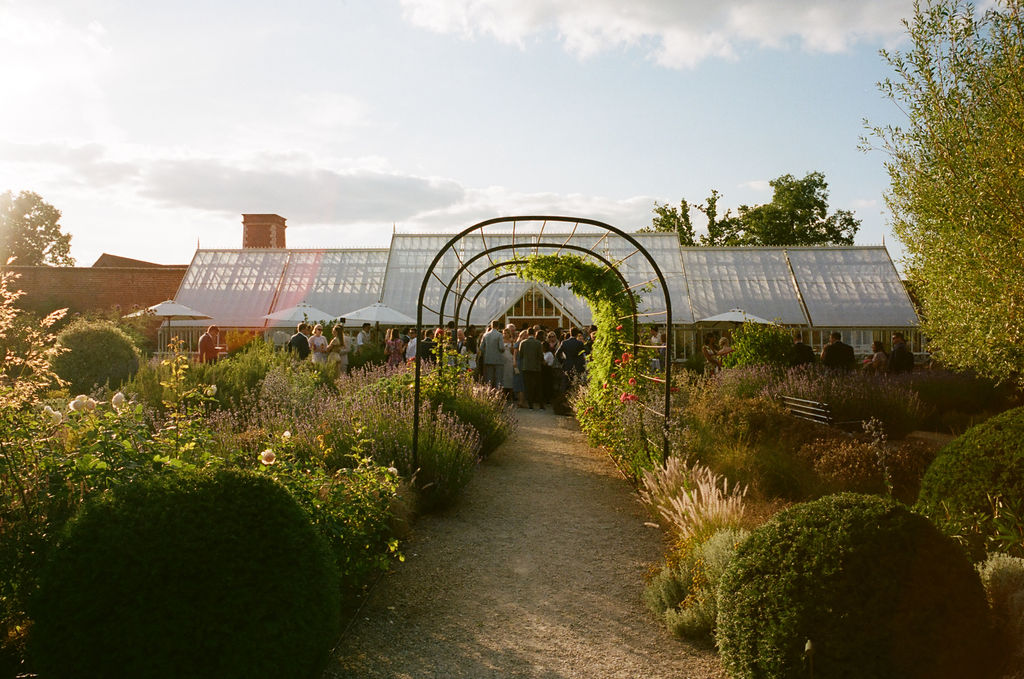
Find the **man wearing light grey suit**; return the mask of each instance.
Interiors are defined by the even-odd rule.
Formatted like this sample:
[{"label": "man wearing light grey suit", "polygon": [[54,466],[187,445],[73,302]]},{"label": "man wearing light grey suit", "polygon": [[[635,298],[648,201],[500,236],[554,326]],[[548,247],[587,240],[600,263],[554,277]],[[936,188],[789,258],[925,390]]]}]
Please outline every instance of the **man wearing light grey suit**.
[{"label": "man wearing light grey suit", "polygon": [[502,388],[502,375],[504,371],[504,339],[496,321],[492,321],[489,326],[489,330],[481,339],[481,349],[485,382],[496,388]]}]

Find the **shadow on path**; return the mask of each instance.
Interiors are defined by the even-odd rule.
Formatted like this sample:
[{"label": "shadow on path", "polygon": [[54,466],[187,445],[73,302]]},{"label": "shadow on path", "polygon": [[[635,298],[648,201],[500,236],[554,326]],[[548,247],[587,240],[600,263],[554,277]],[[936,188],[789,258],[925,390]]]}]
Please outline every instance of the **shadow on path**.
[{"label": "shadow on path", "polygon": [[413,539],[403,545],[406,563],[398,564],[377,585],[359,618],[345,636],[325,677],[466,678],[515,677],[544,679],[583,678],[723,677],[714,652],[676,641],[645,609],[640,600],[646,570],[662,557],[661,532],[643,525],[647,517],[632,490],[603,453],[589,449],[574,420],[544,412],[520,410],[520,431],[481,465],[456,508],[418,519]]}]

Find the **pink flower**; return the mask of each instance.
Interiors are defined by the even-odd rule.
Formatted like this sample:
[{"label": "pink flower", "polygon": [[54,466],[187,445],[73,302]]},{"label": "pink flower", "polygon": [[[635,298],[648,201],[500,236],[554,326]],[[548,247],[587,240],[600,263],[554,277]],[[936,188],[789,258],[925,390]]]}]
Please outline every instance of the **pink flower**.
[{"label": "pink flower", "polygon": [[623,327],[622,325],[617,325],[615,329],[617,330],[615,331],[620,331],[624,328]]},{"label": "pink flower", "polygon": [[631,377],[630,379],[629,377],[628,383],[631,385],[635,385],[636,383],[636,379]]}]

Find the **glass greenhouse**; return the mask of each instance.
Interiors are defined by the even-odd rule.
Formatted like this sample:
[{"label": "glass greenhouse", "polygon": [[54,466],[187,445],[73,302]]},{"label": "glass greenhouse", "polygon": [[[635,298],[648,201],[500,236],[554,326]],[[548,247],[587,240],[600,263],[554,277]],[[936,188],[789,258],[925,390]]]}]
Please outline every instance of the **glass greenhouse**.
[{"label": "glass greenhouse", "polygon": [[[916,338],[918,317],[885,246],[803,247],[680,247],[673,233],[630,233],[656,260],[668,287],[678,355],[687,355],[696,345],[703,319],[734,309],[810,331],[814,345],[835,328],[860,351],[897,328]],[[417,315],[417,302],[425,273],[452,234],[395,234],[388,249],[288,249],[258,248],[197,250],[174,300],[209,315],[213,321],[174,322],[174,332],[194,341],[201,327],[214,322],[223,329],[288,331],[281,324],[266,320],[264,316],[305,303],[334,317],[379,302],[414,319]],[[509,276],[508,263],[533,254],[576,254],[613,264],[641,295],[641,322],[664,326],[666,303],[652,265],[627,239],[591,228],[541,231],[472,232],[439,259],[424,291],[423,324],[436,325],[443,304],[443,319],[481,326],[495,318],[521,325],[538,321],[550,327],[590,324],[591,318],[587,303],[568,291]]]}]

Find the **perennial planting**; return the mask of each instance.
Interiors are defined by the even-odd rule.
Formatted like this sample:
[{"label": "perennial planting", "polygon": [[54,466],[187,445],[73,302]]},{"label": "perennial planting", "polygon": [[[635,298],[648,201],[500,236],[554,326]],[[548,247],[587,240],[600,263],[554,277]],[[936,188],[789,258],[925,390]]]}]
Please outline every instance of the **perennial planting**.
[{"label": "perennial planting", "polygon": [[[134,497],[128,489],[166,479],[195,478],[200,486],[224,473],[242,473],[267,479],[293,502],[299,520],[321,539],[330,565],[329,588],[337,598],[315,595],[334,612],[301,634],[305,640],[330,638],[338,632],[331,619],[351,615],[365,587],[397,557],[412,513],[446,506],[457,499],[481,456],[496,447],[512,428],[512,413],[505,403],[465,374],[427,373],[431,396],[423,406],[419,469],[410,468],[412,393],[408,389],[384,390],[373,386],[385,380],[408,379],[373,367],[337,379],[312,365],[298,364],[254,341],[212,366],[195,366],[177,346],[166,361],[145,363],[117,392],[101,387],[71,397],[61,390],[62,380],[52,371],[51,359],[62,352],[46,328],[24,329],[5,275],[0,306],[0,336],[7,348],[0,398],[0,677],[34,671],[33,649],[50,649],[63,630],[36,646],[32,639],[37,615],[50,615],[41,578],[53,564],[72,563],[70,529],[83,509],[114,497]],[[238,653],[260,665],[265,640],[258,635],[237,636]],[[314,676],[323,658],[323,644],[304,661],[283,660],[295,676]],[[141,533],[125,524],[125,532],[111,524],[109,539],[130,549]],[[106,594],[83,585],[75,593],[87,606],[100,605]],[[125,663],[145,662],[145,644],[125,644],[122,652],[136,655]],[[190,624],[166,629],[168,648],[187,635]],[[181,658],[146,676],[180,676]],[[278,574],[294,584],[288,595],[311,592],[300,579]],[[227,497],[215,492],[203,501],[213,508]],[[267,553],[290,549],[268,545],[260,549]],[[104,530],[93,522],[89,531]]]}]

